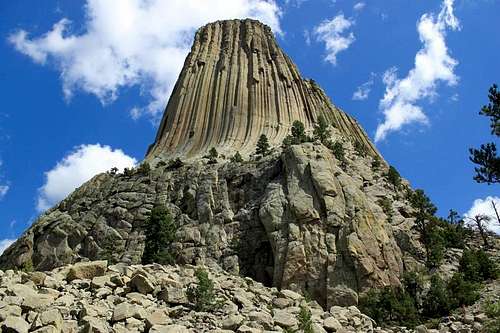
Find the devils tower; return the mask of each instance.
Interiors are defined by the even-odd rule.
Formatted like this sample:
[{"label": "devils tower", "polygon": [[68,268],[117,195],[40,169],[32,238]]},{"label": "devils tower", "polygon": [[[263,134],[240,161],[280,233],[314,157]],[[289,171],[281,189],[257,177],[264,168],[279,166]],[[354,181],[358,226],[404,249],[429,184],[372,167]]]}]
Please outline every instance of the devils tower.
[{"label": "devils tower", "polygon": [[[353,118],[335,106],[314,81],[303,79],[295,65],[277,44],[270,28],[257,21],[247,19],[214,22],[203,27],[196,33],[193,45],[168,103],[155,140],[148,150],[142,166],[122,173],[110,172],[97,175],[39,218],[0,258],[1,268],[22,267],[28,263],[37,269],[44,270],[81,261],[101,259],[130,265],[140,263],[145,241],[144,227],[155,204],[165,206],[170,212],[177,226],[174,243],[165,245],[173,254],[176,263],[219,267],[232,274],[250,277],[268,286],[306,292],[322,306],[357,304],[359,294],[375,286],[398,285],[405,267],[413,267],[423,253],[412,229],[411,207],[405,194],[408,188],[406,180],[401,188],[396,188],[386,180],[387,166],[362,129]],[[328,140],[337,144],[335,153],[318,141],[298,143],[284,149],[281,144],[295,121],[301,121],[309,134],[321,115],[327,120],[331,136]],[[268,156],[254,156],[257,140],[263,134],[268,137],[272,149]],[[216,160],[209,162],[204,156],[213,147],[223,154]],[[230,161],[228,157],[239,151],[245,162]]]},{"label": "devils tower", "polygon": [[355,120],[332,104],[321,88],[312,81],[303,79],[295,65],[278,45],[270,28],[260,22],[248,19],[240,20],[220,21],[204,26],[196,33],[193,45],[168,103],[155,140],[148,152],[148,158],[160,156],[168,157],[172,154],[194,156],[205,153],[212,147],[217,147],[223,154],[238,151],[245,153],[252,153],[259,137],[262,133],[268,137],[271,145],[278,146],[289,133],[293,122],[299,120],[310,130],[321,114],[345,136],[357,140],[365,146],[371,154],[376,154],[375,149]]}]

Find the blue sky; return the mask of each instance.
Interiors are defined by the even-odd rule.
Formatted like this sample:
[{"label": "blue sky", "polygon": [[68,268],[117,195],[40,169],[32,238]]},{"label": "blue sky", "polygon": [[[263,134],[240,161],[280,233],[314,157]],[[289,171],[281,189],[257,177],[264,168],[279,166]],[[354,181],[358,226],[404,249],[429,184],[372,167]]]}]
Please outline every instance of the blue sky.
[{"label": "blue sky", "polygon": [[[113,165],[127,167],[141,160],[156,131],[156,122],[160,116],[190,43],[195,28],[216,19],[252,16],[269,23],[278,33],[278,42],[296,63],[304,76],[316,80],[336,104],[358,120],[373,140],[379,131],[377,146],[388,162],[395,166],[414,188],[423,188],[439,208],[439,213],[444,216],[451,207],[465,214],[474,206],[475,211],[488,209],[485,197],[500,197],[498,185],[477,184],[472,180],[473,166],[468,160],[468,149],[492,140],[487,119],[478,115],[479,108],[487,102],[487,91],[492,82],[500,83],[500,66],[496,65],[500,51],[500,39],[495,35],[500,17],[500,1],[445,0],[440,1],[388,0],[363,1],[301,0],[275,1],[255,0],[115,1],[91,0],[84,2],[47,0],[40,4],[25,0],[0,2],[0,89],[2,96],[0,115],[0,238],[0,247],[19,236],[40,213],[94,173],[108,169]],[[421,54],[421,65],[415,64],[416,54]],[[388,123],[387,130],[381,130],[382,123]]]}]

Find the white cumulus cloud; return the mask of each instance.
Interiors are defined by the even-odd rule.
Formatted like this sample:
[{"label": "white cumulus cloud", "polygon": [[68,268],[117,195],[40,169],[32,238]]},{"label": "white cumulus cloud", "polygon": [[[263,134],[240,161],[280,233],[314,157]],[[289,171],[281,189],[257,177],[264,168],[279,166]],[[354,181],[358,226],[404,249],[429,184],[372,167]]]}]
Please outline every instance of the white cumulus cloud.
[{"label": "white cumulus cloud", "polygon": [[15,239],[4,239],[0,240],[0,256],[14,241],[15,243]]},{"label": "white cumulus cloud", "polygon": [[495,233],[500,234],[500,224],[498,224],[497,216],[493,207],[492,202],[494,202],[497,209],[500,214],[500,197],[494,196],[489,196],[484,199],[478,199],[474,200],[472,206],[467,213],[463,214],[467,218],[472,218],[478,215],[485,215],[490,217],[490,221],[488,225],[489,229]]},{"label": "white cumulus cloud", "polygon": [[55,66],[60,73],[65,96],[70,99],[75,91],[80,90],[97,96],[103,104],[113,102],[119,95],[121,88],[135,86],[140,87],[141,93],[149,98],[149,104],[145,106],[138,106],[132,109],[135,116],[147,113],[155,119],[164,108],[191,45],[194,31],[201,26],[209,22],[222,19],[244,18],[248,17],[258,19],[271,26],[276,33],[281,33],[279,19],[281,12],[274,0],[87,0],[84,6],[85,19],[82,27],[73,27],[71,21],[65,18],[54,24],[51,30],[40,36],[30,37],[27,31],[20,30],[12,34],[7,38],[16,49],[41,65],[49,63]]},{"label": "white cumulus cloud", "polygon": [[368,81],[365,82],[359,86],[357,88],[353,94],[352,99],[355,100],[364,100],[368,98],[372,88],[376,74],[372,72]]},{"label": "white cumulus cloud", "polygon": [[412,123],[428,124],[428,119],[422,109],[417,103],[423,99],[436,97],[437,93],[437,86],[440,81],[452,86],[458,82],[458,76],[453,72],[458,62],[449,55],[445,39],[448,29],[456,30],[460,29],[459,20],[454,16],[453,9],[454,0],[444,0],[441,10],[437,16],[433,14],[423,14],[418,23],[418,33],[423,46],[416,55],[414,67],[405,78],[398,79],[396,67],[389,69],[383,77],[383,81],[386,85],[385,95],[380,102],[380,107],[385,117],[384,122],[377,127],[375,138],[376,142],[384,139],[389,132],[400,130],[405,125]]},{"label": "white cumulus cloud", "polygon": [[330,20],[326,20],[322,22],[314,28],[314,34],[317,40],[325,43],[326,55],[324,59],[334,65],[337,65],[337,54],[348,49],[355,40],[354,32],[349,32],[349,29],[355,24],[354,20],[347,18],[341,13]]},{"label": "white cumulus cloud", "polygon": [[132,167],[137,163],[136,159],[125,154],[122,150],[118,149],[114,150],[108,146],[97,144],[92,145],[82,145],[77,147],[60,161],[56,165],[53,169],[45,173],[45,183],[39,190],[37,202],[37,210],[43,211],[49,208],[63,199],[74,190],[97,174],[107,171],[114,167],[120,170]]}]

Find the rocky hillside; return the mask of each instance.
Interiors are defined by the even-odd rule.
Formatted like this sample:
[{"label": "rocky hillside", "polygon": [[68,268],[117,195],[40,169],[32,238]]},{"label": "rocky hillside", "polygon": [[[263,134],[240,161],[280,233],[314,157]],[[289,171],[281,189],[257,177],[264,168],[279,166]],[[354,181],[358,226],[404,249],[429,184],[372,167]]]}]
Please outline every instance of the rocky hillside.
[{"label": "rocky hillside", "polygon": [[[290,290],[269,288],[256,281],[228,274],[224,271],[204,268],[213,284],[214,306],[209,310],[197,310],[189,292],[200,285],[195,275],[199,267],[189,266],[133,265],[119,264],[107,266],[107,261],[79,263],[44,272],[0,271],[0,326],[3,332],[73,333],[82,332],[107,333],[136,332],[163,333],[206,332],[220,333],[241,332],[255,333],[262,332],[312,332],[316,333],[337,332],[389,332],[478,332],[488,319],[486,315],[476,309],[461,315],[448,317],[439,330],[420,326],[413,330],[401,328],[382,329],[371,319],[359,311],[355,306],[345,307],[334,306],[325,312],[318,303]],[[490,286],[486,291],[489,295],[500,292],[500,284]]]},{"label": "rocky hillside", "polygon": [[180,267],[154,265],[144,266],[113,265],[108,267],[106,261],[98,261],[65,266],[49,272],[17,273],[12,271],[0,272],[0,301],[3,305],[0,310],[1,331],[25,332],[29,329],[38,332],[93,332],[97,333],[120,332],[180,333],[185,332],[260,332],[264,330],[280,332],[299,328],[300,322],[298,316],[302,304],[311,312],[315,332],[350,330],[369,332],[373,327],[374,322],[353,306],[348,308],[332,307],[331,312],[326,312],[315,302],[306,301],[303,296],[292,291],[267,288],[260,283],[211,269],[208,277],[214,282],[214,289],[217,306],[210,312],[194,311],[194,304],[189,302],[187,295],[188,286],[196,286],[195,267],[187,265]]},{"label": "rocky hillside", "polygon": [[[173,246],[178,263],[217,265],[232,273],[251,277],[269,286],[306,291],[323,306],[357,304],[357,293],[374,286],[397,285],[404,266],[414,267],[421,249],[411,230],[410,208],[403,191],[399,192],[386,180],[387,166],[371,169],[372,157],[360,157],[347,139],[344,143],[347,163],[341,162],[321,143],[306,143],[293,146],[283,152],[279,149],[267,157],[240,163],[219,159],[219,163],[209,164],[206,158],[176,168],[160,163],[146,172],[140,168],[125,174],[106,173],[95,177],[54,208],[48,211],[13,245],[0,258],[1,267],[22,267],[28,261],[37,269],[45,270],[84,259],[105,259],[133,264],[140,263],[144,245],[144,224],[152,207],[158,203],[167,206],[179,226]],[[390,212],[384,212],[383,198],[389,198]]]}]

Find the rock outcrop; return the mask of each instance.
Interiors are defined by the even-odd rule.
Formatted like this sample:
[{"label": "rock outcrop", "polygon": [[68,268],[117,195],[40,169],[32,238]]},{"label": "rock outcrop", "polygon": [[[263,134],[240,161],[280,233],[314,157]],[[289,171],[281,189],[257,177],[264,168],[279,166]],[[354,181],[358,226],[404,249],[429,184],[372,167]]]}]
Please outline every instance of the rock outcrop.
[{"label": "rock outcrop", "polygon": [[[344,148],[350,163],[344,166],[322,143],[307,143],[292,146],[282,153],[278,150],[265,158],[241,163],[219,161],[216,165],[202,159],[173,170],[168,165],[154,166],[147,174],[137,170],[124,174],[107,173],[96,176],[55,207],[41,216],[25,234],[0,257],[1,267],[22,267],[28,261],[38,269],[45,270],[86,259],[105,259],[133,264],[140,263],[144,242],[144,224],[150,211],[155,204],[167,205],[179,227],[174,245],[178,263],[218,265],[232,273],[251,277],[269,286],[306,291],[323,306],[357,304],[357,294],[372,286],[397,285],[404,265],[412,265],[416,260],[402,253],[410,251],[415,254],[421,251],[410,229],[413,220],[408,217],[411,209],[403,194],[395,191],[385,178],[386,166],[375,171],[368,167],[374,158],[358,156],[347,140]],[[391,218],[383,209],[380,201],[385,198],[391,202]]]},{"label": "rock outcrop", "polygon": [[193,45],[167,106],[155,141],[148,151],[148,158],[161,156],[170,158],[172,154],[187,156],[196,156],[204,153],[214,146],[224,153],[233,153],[238,150],[244,155],[253,151],[260,135],[265,134],[272,145],[280,145],[295,120],[302,121],[309,130],[321,114],[345,136],[355,139],[364,145],[371,154],[378,154],[362,129],[354,119],[333,105],[320,87],[311,80],[304,80],[294,64],[278,45],[270,28],[257,21],[248,19],[220,21],[202,27],[196,34]]},{"label": "rock outcrop", "polygon": [[[0,268],[31,266],[41,271],[80,261],[103,259],[130,264],[140,264],[144,245],[144,226],[150,212],[155,204],[167,206],[179,228],[172,248],[178,264],[201,264],[222,268],[231,273],[250,277],[268,286],[306,292],[322,306],[357,304],[358,295],[373,287],[400,284],[399,278],[405,267],[418,267],[422,249],[414,234],[410,205],[406,198],[409,185],[403,180],[403,186],[396,188],[386,180],[387,166],[355,120],[335,107],[312,81],[303,80],[292,62],[277,45],[269,28],[253,20],[215,22],[200,29],[168,105],[155,142],[149,150],[146,160],[152,168],[139,168],[119,174],[112,172],[97,175],[56,206],[43,214],[0,258]],[[337,156],[319,141],[297,144],[282,150],[281,141],[287,135],[294,120],[302,120],[308,132],[321,114],[330,123],[331,141],[341,145],[345,158]],[[241,149],[245,162],[228,161],[222,153],[218,161],[208,161],[200,156],[211,146],[228,155]],[[251,155],[260,134],[266,134],[272,147],[270,155],[264,157]],[[183,166],[170,162],[178,155],[186,162]]]}]

